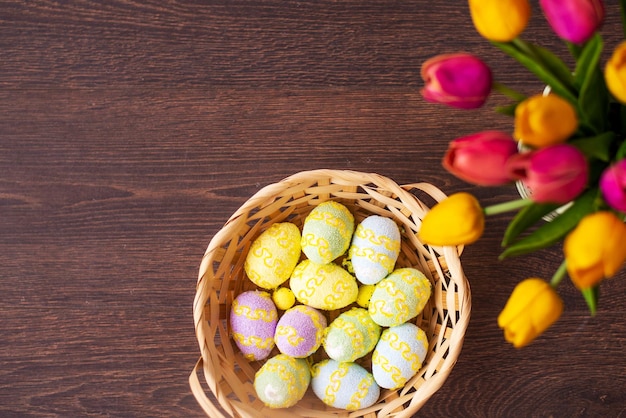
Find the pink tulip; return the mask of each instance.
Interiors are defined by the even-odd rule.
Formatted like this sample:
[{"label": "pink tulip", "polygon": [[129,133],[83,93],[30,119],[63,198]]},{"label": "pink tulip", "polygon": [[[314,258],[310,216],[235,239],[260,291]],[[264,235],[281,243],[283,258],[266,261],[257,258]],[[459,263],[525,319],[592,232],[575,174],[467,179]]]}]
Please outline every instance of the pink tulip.
[{"label": "pink tulip", "polygon": [[453,107],[465,109],[477,108],[483,105],[490,93],[492,85],[492,74],[490,68],[481,60],[475,56],[467,53],[455,53],[436,56],[424,62],[421,69],[421,75],[426,84],[421,92],[424,98],[430,102],[441,103]]},{"label": "pink tulip", "polygon": [[626,159],[623,159],[607,169],[603,173],[600,180],[600,189],[605,200],[612,208],[626,213]]},{"label": "pink tulip", "polygon": [[530,191],[530,198],[534,201],[540,203],[566,203],[572,200],[580,194],[586,186],[588,178],[588,166],[584,154],[575,147],[567,144],[558,144],[560,145],[549,146],[538,150],[521,153],[510,158],[507,167],[511,176],[523,182]]},{"label": "pink tulip", "polygon": [[605,14],[603,2],[600,0],[540,0],[540,4],[544,14],[550,25],[556,34],[561,38],[567,41],[577,44],[582,44],[592,37],[602,24]]},{"label": "pink tulip", "polygon": [[486,186],[506,184],[512,180],[505,168],[505,164],[511,156],[517,153],[517,144],[510,135],[497,131],[485,131],[456,139],[451,142],[443,160],[443,166],[454,175],[470,183]]}]

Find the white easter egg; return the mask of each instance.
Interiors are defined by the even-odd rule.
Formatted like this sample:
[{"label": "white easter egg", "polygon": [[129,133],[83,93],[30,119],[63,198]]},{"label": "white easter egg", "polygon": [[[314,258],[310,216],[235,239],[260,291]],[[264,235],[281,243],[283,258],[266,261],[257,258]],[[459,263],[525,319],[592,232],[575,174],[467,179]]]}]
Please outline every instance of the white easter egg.
[{"label": "white easter egg", "polygon": [[328,359],[316,364],[312,367],[311,374],[312,374],[311,387],[316,396],[327,405],[337,408],[353,411],[366,408],[376,403],[380,394],[380,389],[373,377],[366,369],[356,363],[346,362],[338,362],[332,359]]},{"label": "white easter egg", "polygon": [[363,284],[376,284],[393,271],[400,252],[401,242],[400,230],[397,225],[392,219],[372,214],[357,225],[349,251],[349,255],[356,278]]},{"label": "white easter egg", "polygon": [[372,373],[378,385],[383,388],[390,389],[396,389],[401,387],[421,369],[422,365],[428,351],[428,340],[425,332],[413,323],[409,322],[389,328],[383,331],[372,356]]}]

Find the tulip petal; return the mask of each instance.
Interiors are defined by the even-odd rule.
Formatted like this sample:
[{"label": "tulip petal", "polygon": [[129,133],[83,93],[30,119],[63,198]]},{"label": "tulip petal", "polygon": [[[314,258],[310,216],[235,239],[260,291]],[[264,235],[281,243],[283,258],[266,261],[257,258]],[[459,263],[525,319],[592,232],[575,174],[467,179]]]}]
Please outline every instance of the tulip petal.
[{"label": "tulip petal", "polygon": [[484,213],[479,203],[473,195],[462,192],[451,195],[433,207],[426,215],[422,221],[419,233],[420,240],[426,244],[440,246],[469,244],[474,242],[479,239],[483,232],[484,228]]}]

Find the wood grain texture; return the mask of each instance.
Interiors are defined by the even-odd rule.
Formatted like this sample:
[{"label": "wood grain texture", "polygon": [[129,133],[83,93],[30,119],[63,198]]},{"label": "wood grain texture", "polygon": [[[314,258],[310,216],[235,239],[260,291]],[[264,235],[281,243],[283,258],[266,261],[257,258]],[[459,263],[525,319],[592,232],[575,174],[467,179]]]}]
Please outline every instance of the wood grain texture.
[{"label": "wood grain texture", "polygon": [[[0,1],[0,295],[0,417],[202,417],[186,379],[199,354],[193,328],[192,305],[199,262],[210,238],[252,193],[295,172],[317,168],[348,169],[380,173],[401,183],[432,182],[447,192],[470,190],[486,204],[516,197],[513,187],[481,189],[464,183],[439,168],[449,139],[486,128],[510,130],[510,120],[491,111],[502,99],[494,95],[487,108],[466,113],[428,104],[420,97],[420,64],[434,54],[468,49],[483,57],[506,82],[528,94],[541,90],[537,81],[474,33],[463,1],[208,1],[35,1]],[[590,318],[580,294],[567,282],[561,288],[566,307],[563,317],[540,339],[522,351],[509,348],[494,321],[516,282],[529,275],[549,277],[561,261],[560,247],[499,263],[500,239],[509,217],[503,215],[488,219],[485,237],[464,251],[463,262],[473,293],[473,312],[461,358],[446,383],[417,415],[421,417],[626,417],[626,306],[623,273],[603,285],[599,313]],[[542,21],[535,3],[528,38],[561,48]],[[607,3],[606,50],[617,44],[620,38],[618,7]]]}]

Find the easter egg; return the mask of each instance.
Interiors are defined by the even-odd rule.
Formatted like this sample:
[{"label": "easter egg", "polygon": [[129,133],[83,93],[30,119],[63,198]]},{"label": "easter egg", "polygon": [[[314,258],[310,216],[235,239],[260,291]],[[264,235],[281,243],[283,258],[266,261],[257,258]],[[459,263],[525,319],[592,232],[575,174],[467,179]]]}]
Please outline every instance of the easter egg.
[{"label": "easter egg", "polygon": [[291,222],[274,223],[253,241],[245,260],[244,269],[249,279],[258,286],[265,289],[275,289],[289,278],[300,258],[301,252],[301,236],[299,228]]},{"label": "easter egg", "polygon": [[256,372],[253,386],[259,399],[267,406],[271,408],[287,408],[293,406],[304,397],[311,380],[311,376],[307,360],[294,358],[284,354],[279,354],[266,361],[260,369]]},{"label": "easter egg", "polygon": [[380,336],[381,330],[380,326],[372,320],[367,310],[356,307],[342,313],[335,319],[331,323],[327,329],[323,344],[325,351],[330,358],[340,362],[351,362],[366,355],[373,350],[377,343]]},{"label": "easter egg", "polygon": [[269,293],[262,291],[248,291],[240,294],[233,300],[230,315],[231,333],[236,345],[248,360],[261,360],[267,358],[275,345],[274,340],[274,335],[278,317],[277,311]]},{"label": "easter egg", "polygon": [[349,255],[356,278],[363,284],[376,284],[393,271],[400,251],[401,239],[399,228],[392,219],[376,215],[371,215],[366,218],[356,227],[349,251]]},{"label": "easter egg", "polygon": [[289,309],[282,315],[277,324],[274,338],[276,346],[282,353],[297,358],[304,358],[315,352],[321,345],[327,323],[325,316],[315,308],[305,305],[298,305]]},{"label": "easter egg", "polygon": [[400,268],[395,270],[384,279],[377,284],[371,297],[368,309],[371,317],[378,324],[385,327],[389,327],[401,324],[417,316],[423,309],[431,294],[431,284],[424,274],[418,270],[413,268]]},{"label": "easter egg", "polygon": [[346,207],[340,203],[333,201],[326,201],[316,206],[305,219],[303,226],[301,244],[302,250],[307,258],[318,264],[324,264],[329,263],[346,252],[350,244],[354,230],[354,217]]},{"label": "easter egg", "polygon": [[428,350],[428,340],[425,332],[413,323],[408,322],[397,326],[388,328],[383,331],[372,356],[372,373],[378,385],[383,388],[390,389],[396,389],[401,387],[420,370]]},{"label": "easter egg", "polygon": [[343,268],[333,263],[325,264],[317,264],[306,258],[297,265],[290,279],[290,287],[293,292],[296,299],[301,303],[318,309],[327,310],[333,310],[342,308],[352,303],[356,300],[358,293],[358,286],[355,278],[351,275]]},{"label": "easter egg", "polygon": [[314,365],[311,371],[312,376],[311,383],[311,387],[316,396],[326,404],[332,407],[353,411],[366,408],[376,403],[380,394],[380,388],[376,383],[371,373],[361,366],[355,363],[345,362],[340,362],[330,359],[326,359]]},{"label": "easter egg", "polygon": [[356,301],[358,305],[362,307],[368,309],[371,297],[375,288],[375,285],[360,285],[358,291],[357,299]]},{"label": "easter egg", "polygon": [[292,307],[295,303],[295,297],[291,289],[286,287],[282,287],[275,290],[272,295],[272,299],[278,309],[282,310],[286,310]]}]

